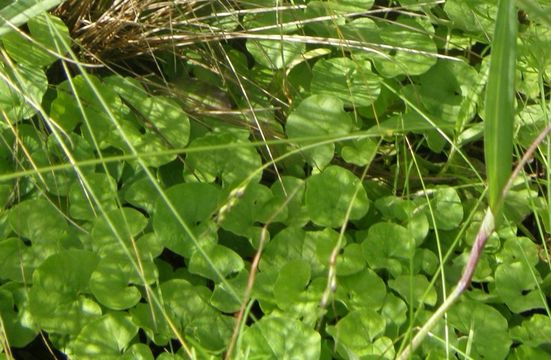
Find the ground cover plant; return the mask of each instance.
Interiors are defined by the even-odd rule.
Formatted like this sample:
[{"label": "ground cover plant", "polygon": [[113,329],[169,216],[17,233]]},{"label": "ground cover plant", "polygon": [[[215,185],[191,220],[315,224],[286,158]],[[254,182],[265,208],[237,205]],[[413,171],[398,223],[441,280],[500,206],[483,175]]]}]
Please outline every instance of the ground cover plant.
[{"label": "ground cover plant", "polygon": [[548,142],[551,65],[551,2],[544,0],[436,0],[169,1],[0,0],[0,359],[292,359],[432,359],[551,359],[551,297],[549,160],[551,147]]}]

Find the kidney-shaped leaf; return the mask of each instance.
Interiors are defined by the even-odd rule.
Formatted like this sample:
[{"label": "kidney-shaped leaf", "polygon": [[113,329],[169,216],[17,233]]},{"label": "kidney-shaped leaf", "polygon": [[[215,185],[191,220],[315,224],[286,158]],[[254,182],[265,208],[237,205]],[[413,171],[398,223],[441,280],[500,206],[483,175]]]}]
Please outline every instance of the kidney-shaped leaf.
[{"label": "kidney-shaped leaf", "polygon": [[130,249],[132,239],[138,234],[145,229],[148,221],[142,213],[132,208],[119,208],[105,213],[96,219],[92,231],[92,248],[100,254],[125,254],[124,246]]},{"label": "kidney-shaped leaf", "polygon": [[464,301],[451,308],[449,312],[449,322],[459,333],[469,337],[468,344],[464,341],[463,346],[472,348],[471,356],[478,359],[504,359],[509,351],[511,340],[508,330],[507,320],[499,311],[489,305],[478,302],[470,301]]},{"label": "kidney-shaped leaf", "polygon": [[66,235],[68,228],[67,223],[60,211],[56,209],[51,203],[44,199],[31,199],[20,203],[10,210],[9,217],[9,222],[11,227],[18,235],[31,241],[38,246],[42,243],[47,242],[58,243],[62,237]]},{"label": "kidney-shaped leaf", "polygon": [[538,290],[539,274],[536,269],[523,262],[517,262],[508,264],[500,264],[495,271],[495,284],[496,292],[513,312],[518,313],[534,309],[543,309],[545,305]]},{"label": "kidney-shaped leaf", "polygon": [[93,301],[84,295],[87,291],[90,278],[98,263],[98,257],[93,253],[81,250],[67,250],[51,256],[42,263],[35,271],[33,275],[33,284],[29,294],[30,308],[33,318],[43,330],[61,334],[76,334],[87,323],[101,314],[101,308]]},{"label": "kidney-shaped leaf", "polygon": [[[203,246],[216,243],[216,235],[210,227],[211,222],[210,217],[217,208],[220,197],[220,190],[214,185],[202,183],[184,183],[173,186],[164,192],[171,203],[176,213],[169,207],[161,197],[157,199],[153,220],[153,228],[162,243],[170,250],[189,258],[199,245]],[[181,224],[180,219],[184,223],[187,229]]]},{"label": "kidney-shaped leaf", "polygon": [[313,329],[308,327],[298,320],[270,315],[264,317],[246,330],[243,336],[243,340],[242,349],[249,353],[249,358],[260,359],[290,359],[317,360],[320,358],[321,342],[320,334]]},{"label": "kidney-shaped leaf", "polygon": [[402,267],[399,260],[408,260],[413,256],[415,249],[415,239],[407,229],[400,225],[392,223],[381,222],[372,225],[368,231],[367,236],[361,244],[364,255],[369,265],[374,269],[379,269],[383,268],[387,269],[395,276],[401,275]]},{"label": "kidney-shaped leaf", "polygon": [[304,43],[298,42],[277,41],[267,40],[253,41],[249,40],[246,45],[248,50],[252,55],[256,62],[257,62],[263,66],[274,70],[281,69],[300,57],[305,49]]},{"label": "kidney-shaped leaf", "polygon": [[244,268],[244,263],[242,258],[234,251],[222,245],[214,244],[214,245],[203,247],[204,252],[197,251],[192,254],[189,265],[189,270],[191,273],[200,275],[216,282],[220,282],[227,276],[233,273],[237,273]]},{"label": "kidney-shaped leaf", "polygon": [[551,320],[547,315],[539,314],[535,314],[528,319],[523,321],[522,324],[511,329],[511,334],[514,339],[526,345],[537,347],[551,342]]},{"label": "kidney-shaped leaf", "polygon": [[367,212],[369,208],[369,201],[365,190],[358,177],[348,170],[338,166],[329,166],[322,173],[309,177],[306,184],[305,204],[313,222],[320,226],[335,227],[340,227],[348,220],[356,220],[362,218]]},{"label": "kidney-shaped leaf", "polygon": [[326,60],[321,60],[316,63],[312,71],[313,76],[310,88],[312,93],[326,95],[334,96],[343,101],[346,106],[358,107],[371,105],[377,98],[380,92],[380,82],[378,76],[371,71],[371,64],[367,61],[353,61],[348,58],[333,58]]},{"label": "kidney-shaped leaf", "polygon": [[329,326],[327,330],[333,337],[336,343],[346,348],[347,352],[349,351],[360,357],[366,355],[382,355],[373,353],[371,346],[374,340],[383,334],[386,326],[386,322],[382,315],[370,309],[363,309],[352,311],[343,318],[334,326]]},{"label": "kidney-shaped leaf", "polygon": [[119,359],[131,341],[136,335],[138,331],[138,327],[134,324],[129,316],[119,312],[113,312],[99,318],[86,325],[78,335],[74,341],[69,344],[69,349],[68,354],[71,358],[87,360],[97,359],[99,358],[109,360]]},{"label": "kidney-shaped leaf", "polygon": [[107,256],[100,261],[98,266],[92,275],[90,281],[90,289],[98,301],[103,305],[114,310],[121,310],[129,308],[137,304],[141,297],[140,291],[134,286],[129,286],[130,280],[132,273],[137,271],[132,266],[129,260],[123,256]]},{"label": "kidney-shaped leaf", "polygon": [[[344,103],[338,98],[334,96],[324,95],[313,95],[302,101],[299,105],[288,117],[286,127],[286,133],[290,139],[303,137],[335,135],[335,136],[347,134],[353,129],[354,125],[351,117],[343,109]],[[325,167],[333,158],[335,147],[333,143],[317,146],[312,149],[308,149],[303,152],[308,162],[312,165],[321,168]],[[301,142],[301,144],[309,144],[306,142]]]},{"label": "kidney-shaped leaf", "polygon": [[[217,178],[221,178],[223,182],[224,186],[233,184],[247,178],[261,166],[261,159],[259,154],[254,148],[249,145],[248,134],[225,131],[223,132],[211,132],[206,135],[196,139],[191,143],[190,147],[200,147],[203,151],[198,151],[190,152],[186,159],[190,170],[193,171],[194,175],[205,182],[212,182]],[[260,173],[253,178],[253,182],[260,180]],[[207,149],[211,146],[218,146],[218,149]],[[227,148],[220,148],[221,144],[229,147]],[[242,146],[235,147],[236,144],[242,144]]]},{"label": "kidney-shaped leaf", "polygon": [[15,121],[28,118],[32,116],[36,113],[36,107],[28,103],[28,99],[32,100],[36,105],[40,105],[43,97],[48,87],[48,81],[45,73],[41,68],[21,64],[17,64],[10,68],[0,65],[0,74],[7,79],[12,84],[8,85],[4,80],[0,80],[0,108],[5,114],[6,118]]},{"label": "kidney-shaped leaf", "polygon": [[[393,280],[389,280],[389,286],[406,300],[410,304],[411,304],[416,308],[424,304],[431,306],[435,306],[437,299],[437,295],[436,290],[433,286],[429,289],[430,284],[426,277],[423,275],[418,274],[413,276],[409,275],[402,275]],[[424,297],[425,293],[428,289],[428,294]]]}]

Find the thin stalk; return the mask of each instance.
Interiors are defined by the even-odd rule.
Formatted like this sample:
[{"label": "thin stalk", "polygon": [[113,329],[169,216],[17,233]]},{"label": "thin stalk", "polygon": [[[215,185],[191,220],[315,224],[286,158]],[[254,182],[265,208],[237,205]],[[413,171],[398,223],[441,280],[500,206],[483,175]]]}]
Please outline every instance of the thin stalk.
[{"label": "thin stalk", "polygon": [[[471,250],[469,258],[464,270],[463,274],[454,290],[421,328],[409,344],[397,358],[397,360],[407,360],[419,346],[434,327],[443,316],[465,291],[470,284],[481,254],[487,240],[495,228],[495,222],[493,213],[489,207],[481,224],[474,243]],[[545,139],[551,131],[551,124],[549,124],[536,138],[528,148],[508,179],[501,193],[501,198],[505,198],[520,172],[532,157],[537,148]]]}]

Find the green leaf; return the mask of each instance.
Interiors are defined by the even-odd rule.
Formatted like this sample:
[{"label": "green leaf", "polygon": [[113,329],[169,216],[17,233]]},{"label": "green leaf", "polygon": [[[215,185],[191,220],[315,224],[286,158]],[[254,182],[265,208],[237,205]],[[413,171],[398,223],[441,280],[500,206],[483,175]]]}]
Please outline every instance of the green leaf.
[{"label": "green leaf", "polygon": [[375,339],[379,338],[385,332],[386,322],[383,316],[373,310],[367,309],[352,311],[343,318],[334,326],[328,326],[327,331],[334,339],[339,353],[344,354],[350,359],[361,358],[372,356],[382,355],[386,353],[381,351],[374,343]]},{"label": "green leaf", "polygon": [[32,318],[29,313],[28,296],[28,288],[21,284],[12,283],[3,284],[0,288],[0,313],[2,320],[3,328],[7,337],[7,343],[12,347],[22,348],[28,345],[36,337],[38,330],[32,322]]},{"label": "green leaf", "polygon": [[367,61],[353,61],[348,58],[330,58],[332,59],[318,61],[314,66],[312,71],[313,75],[310,87],[312,93],[338,97],[348,107],[358,107],[371,105],[377,98],[380,92],[380,82],[378,76],[371,71],[371,63]]},{"label": "green leaf", "polygon": [[539,272],[534,268],[521,261],[522,262],[499,264],[495,271],[495,288],[497,293],[503,301],[509,308],[512,312],[519,313],[534,309],[540,309],[544,308],[544,303],[539,288],[538,284],[541,280]]},{"label": "green leaf", "polygon": [[222,315],[208,304],[208,300],[211,295],[210,291],[205,287],[197,286],[193,286],[185,280],[175,279],[166,282],[161,285],[161,289],[165,310],[169,315],[173,323],[176,324],[178,331],[182,331],[185,336],[195,339],[199,345],[209,350],[216,351],[222,351],[229,340],[236,320],[232,317]]},{"label": "green leaf", "polygon": [[517,23],[515,4],[514,0],[500,0],[494,36],[492,43],[492,51],[490,63],[490,69],[485,101],[485,117],[484,144],[489,204],[495,218],[500,213],[503,200],[502,191],[511,173],[513,146],[513,124],[514,116],[515,78]]},{"label": "green leaf", "polygon": [[28,39],[18,32],[11,32],[2,37],[2,42],[7,52],[13,60],[20,64],[24,64],[30,67],[47,67],[58,59],[57,53],[64,52],[64,43],[70,46],[70,38],[68,29],[61,19],[49,14],[44,13],[28,21],[27,26],[29,27],[31,39]]},{"label": "green leaf", "polygon": [[294,42],[265,40],[248,40],[246,44],[247,49],[251,54],[257,63],[267,68],[274,70],[282,69],[299,58],[305,52],[305,44],[302,42]]},{"label": "green leaf", "polygon": [[474,35],[480,41],[488,42],[488,36],[492,35],[494,31],[494,26],[497,18],[496,5],[496,1],[488,0],[450,0],[445,2],[444,9],[448,16],[453,23],[453,27],[467,32]]},{"label": "green leaf", "polygon": [[30,19],[54,7],[63,2],[63,0],[20,0],[11,2],[11,4],[4,7],[0,10],[0,37],[5,34],[13,30],[13,27],[17,27],[24,24]]},{"label": "green leaf", "polygon": [[472,301],[463,301],[450,309],[448,313],[448,320],[462,338],[460,347],[464,352],[466,347],[471,348],[471,354],[474,358],[495,359],[504,359],[509,351],[509,348],[512,342],[508,332],[508,326],[507,321],[499,311],[489,305]]},{"label": "green leaf", "polygon": [[[127,309],[137,304],[140,300],[142,296],[138,288],[132,284],[143,284],[136,270],[125,256],[117,255],[109,255],[101,259],[95,271],[92,273],[89,286],[92,293],[101,304],[113,310],[120,310]],[[155,265],[150,261],[144,260],[141,260],[141,267],[144,271],[143,276],[148,284],[153,283],[157,278]]]},{"label": "green leaf", "polygon": [[511,329],[511,335],[513,339],[527,346],[537,347],[544,345],[549,345],[551,340],[551,320],[548,316],[540,314],[533,314],[532,316],[524,320],[521,325],[516,326]]},{"label": "green leaf", "polygon": [[55,208],[54,204],[43,198],[23,201],[11,209],[9,213],[9,224],[16,234],[33,242],[37,246],[50,244],[59,246],[63,237],[67,236],[68,228],[67,223],[60,210]]},{"label": "green leaf", "polygon": [[[324,171],[319,174],[309,177],[306,182],[305,204],[308,211],[313,222],[318,225],[332,227],[339,227],[343,225],[345,221],[360,219],[366,214],[369,208],[369,200],[361,181],[350,171],[338,166],[329,166]],[[347,214],[350,207],[350,212],[347,218]]]},{"label": "green leaf", "polygon": [[[296,138],[314,136],[333,135],[335,136],[347,134],[353,129],[354,125],[352,120],[348,113],[343,110],[344,103],[335,96],[321,95],[314,95],[304,99],[292,113],[288,116],[286,126],[286,132],[290,140]],[[335,145],[331,143],[329,144],[321,145],[303,152],[308,162],[313,166],[322,169],[330,162],[334,155]],[[305,145],[309,143],[300,142]]]},{"label": "green leaf", "polygon": [[[424,304],[431,306],[435,305],[437,301],[437,295],[435,287],[430,287],[429,280],[423,275],[402,275],[388,282],[389,287],[395,291],[404,299],[415,308],[417,308]],[[425,297],[424,295],[428,288],[429,291]]]},{"label": "green leaf", "polygon": [[[352,243],[345,246],[341,254],[337,257],[337,273],[342,276],[346,276],[354,274],[359,272],[365,268],[366,264],[365,258],[362,253],[360,244]],[[327,261],[330,259],[327,257]]]},{"label": "green leaf", "polygon": [[268,220],[277,208],[274,208],[274,203],[269,202],[274,197],[269,188],[263,185],[251,183],[247,186],[242,195],[224,214],[221,223],[221,227],[238,235],[246,237],[256,242],[260,236],[261,226],[258,225]]},{"label": "green leaf", "polygon": [[154,358],[150,348],[147,344],[141,343],[135,343],[131,345],[121,358],[121,360],[154,360]]},{"label": "green leaf", "polygon": [[[315,31],[319,36],[336,38],[343,35],[341,32],[343,29],[348,16],[352,13],[364,12],[372,7],[374,0],[340,0],[338,1],[312,1],[308,2],[305,14],[308,19],[316,19],[316,21],[311,21],[306,23],[307,27]],[[323,21],[321,20],[325,18],[329,18],[331,20]],[[345,39],[349,39],[348,35]]]},{"label": "green leaf", "polygon": [[[222,131],[220,132],[210,132],[206,135],[196,139],[190,144],[190,148],[198,147],[202,148],[202,151],[194,151],[189,153],[186,159],[190,171],[202,181],[211,183],[219,176],[222,180],[225,187],[247,179],[251,173],[261,167],[261,158],[254,148],[249,145],[248,133],[238,132]],[[233,145],[242,143],[241,147],[221,148],[209,150],[208,146]],[[260,173],[250,180],[257,183],[260,179]]]},{"label": "green leaf", "polygon": [[363,138],[349,141],[345,143],[341,150],[341,155],[344,160],[348,163],[360,166],[365,166],[369,165],[374,158],[378,149],[378,143],[370,138]]},{"label": "green leaf", "polygon": [[[43,70],[37,67],[23,64],[18,64],[8,67],[0,64],[0,74],[2,77],[0,80],[0,108],[5,114],[6,119],[3,122],[8,120],[13,123],[22,119],[26,119],[36,114],[36,106],[41,104],[43,96],[46,92],[48,85],[48,81],[46,75]],[[0,127],[6,127],[2,123]]]},{"label": "green leaf", "polygon": [[435,30],[428,21],[417,18],[416,19],[400,16],[394,22],[381,22],[379,25],[378,35],[382,44],[388,47],[392,47],[391,51],[382,50],[385,54],[385,56],[374,53],[361,53],[356,57],[367,57],[372,59],[376,69],[382,77],[391,78],[400,75],[421,75],[431,68],[436,62],[437,47],[431,37]]},{"label": "green leaf", "polygon": [[220,282],[229,275],[239,273],[244,267],[244,263],[242,258],[234,251],[222,245],[214,244],[214,245],[203,247],[204,254],[196,251],[191,257],[189,265],[189,271],[194,274],[196,274],[216,282]]},{"label": "green leaf", "polygon": [[508,359],[515,360],[531,359],[546,360],[551,360],[551,354],[548,352],[540,348],[529,347],[525,345],[521,344],[520,346],[513,349]]},{"label": "green leaf", "polygon": [[474,99],[477,82],[481,76],[476,70],[467,63],[462,61],[458,61],[440,60],[428,71],[419,77],[418,81],[420,85],[418,96],[425,108],[434,120],[436,124],[445,123],[451,123],[455,126],[461,126],[473,117],[476,111],[476,102],[472,103]]},{"label": "green leaf", "polygon": [[[280,202],[287,202],[286,206],[287,210],[287,217],[281,221],[288,226],[302,226],[308,222],[309,218],[307,210],[303,204],[303,200],[305,189],[305,184],[304,180],[290,176],[281,176],[281,182],[274,182],[271,189],[275,199],[279,199]],[[292,194],[296,194],[290,199],[288,199],[288,194]]]},{"label": "green leaf", "polygon": [[243,352],[248,354],[248,359],[289,359],[318,360],[320,355],[321,347],[321,339],[319,333],[306,326],[298,320],[272,315],[264,316],[264,317],[246,330],[243,336],[243,342],[241,346]]},{"label": "green leaf", "polygon": [[329,257],[334,246],[336,245],[339,234],[329,227],[321,231],[310,231],[306,232],[298,227],[287,227],[281,231],[267,244],[260,262],[259,267],[261,271],[269,271],[277,274],[287,262],[302,259],[310,263],[312,274],[324,274],[329,261]]},{"label": "green leaf", "polygon": [[[220,190],[214,185],[202,183],[182,183],[166,190],[165,194],[176,211],[176,215],[161,197],[157,200],[153,217],[153,228],[158,237],[168,249],[188,258],[196,251],[196,246],[205,246],[216,243],[217,236],[212,227],[212,222],[210,218],[218,206],[220,198]],[[179,221],[178,216],[192,233],[190,235]],[[194,243],[194,239],[199,243]]]},{"label": "green leaf", "polygon": [[540,260],[538,246],[533,241],[526,237],[515,237],[506,239],[501,249],[497,255],[496,253],[496,259],[500,262],[506,264],[511,264],[517,262],[524,262],[533,267],[537,265]]},{"label": "green leaf", "polygon": [[415,240],[409,231],[402,226],[392,223],[381,222],[375,224],[370,227],[365,237],[364,232],[359,233],[359,238],[364,238],[361,244],[364,255],[369,265],[373,269],[388,269],[392,275],[397,276],[402,273],[402,266],[401,261],[408,260],[413,256],[415,249]]},{"label": "green leaf", "polygon": [[389,292],[386,297],[381,313],[384,317],[391,320],[396,326],[400,326],[407,320],[407,316],[408,308],[405,302],[397,296]]},{"label": "green leaf", "polygon": [[152,213],[154,209],[155,203],[159,195],[151,179],[144,174],[140,174],[137,178],[131,181],[127,181],[122,190],[122,196],[126,201],[134,206],[145,210],[149,213]]},{"label": "green leaf", "polygon": [[430,213],[432,210],[436,224],[436,228],[440,230],[452,230],[458,227],[463,219],[464,214],[462,202],[457,192],[454,188],[446,186],[440,186],[435,189],[432,199],[431,198],[432,209],[426,208],[427,215],[430,219]]},{"label": "green leaf", "polygon": [[310,281],[311,271],[309,263],[304,260],[293,260],[286,263],[279,271],[273,290],[274,294],[274,298],[278,306],[282,309],[284,309],[298,300],[299,295],[303,292]]},{"label": "green leaf", "polygon": [[100,206],[93,201],[90,193],[93,193],[97,199],[103,211],[107,211],[114,210],[117,206],[117,188],[116,181],[110,175],[102,173],[95,173],[86,176],[86,181],[90,189],[84,186],[80,182],[76,182],[71,185],[68,196],[70,202],[69,213],[71,217],[81,220],[89,220],[94,219],[99,212]]},{"label": "green leaf", "polygon": [[49,332],[63,334],[77,334],[82,327],[94,319],[101,315],[101,307],[85,295],[87,291],[90,278],[99,261],[97,255],[83,250],[67,250],[51,256],[38,267],[33,274],[33,284],[29,293],[29,307],[33,318],[41,329]]},{"label": "green leaf", "polygon": [[136,111],[139,121],[144,122],[143,127],[146,131],[154,134],[162,140],[168,147],[182,148],[188,144],[190,133],[190,124],[188,116],[176,102],[168,98],[160,96],[150,96],[136,80],[131,78],[123,78],[120,76],[112,76],[105,79],[105,84],[112,86],[127,105],[132,107],[131,110]]},{"label": "green leaf", "polygon": [[338,276],[337,285],[336,299],[341,301],[346,304],[347,308],[353,310],[365,308],[375,310],[380,309],[384,303],[386,295],[386,287],[384,281],[372,270],[366,268],[362,271],[351,276]]},{"label": "green leaf", "polygon": [[126,208],[120,208],[106,212],[95,219],[91,234],[92,238],[91,248],[95,250],[100,256],[114,254],[126,254],[123,247],[125,246],[129,251],[132,247],[132,242],[135,237],[144,230],[148,222],[147,218],[136,209]]},{"label": "green leaf", "polygon": [[129,144],[136,147],[143,143],[145,134],[141,134],[139,124],[135,117],[123,103],[111,85],[103,82],[97,77],[90,75],[79,75],[62,83],[57,86],[57,97],[52,101],[50,115],[57,125],[61,126],[65,131],[70,132],[81,124],[80,130],[84,137],[91,144],[97,145],[101,150],[110,147],[114,147],[126,153],[132,153],[129,148]]},{"label": "green leaf", "polygon": [[34,269],[33,268],[29,268],[32,263],[32,259],[29,258],[27,248],[22,240],[18,238],[9,238],[0,240],[0,280],[12,280],[22,282],[25,280],[30,280],[30,276],[27,275],[27,279],[24,278],[25,274],[31,274]]},{"label": "green leaf", "polygon": [[130,342],[138,333],[138,327],[134,324],[129,316],[119,312],[113,312],[96,319],[85,326],[75,339],[68,346],[68,356],[84,360],[89,359],[98,359],[98,358],[110,360],[120,359],[122,354],[128,346]]},{"label": "green leaf", "polygon": [[[243,270],[236,276],[222,283],[216,284],[210,300],[210,304],[222,312],[227,313],[236,313],[241,307],[243,300],[242,296],[239,296],[245,293],[248,280],[248,271]],[[238,298],[235,298],[237,294]]]}]

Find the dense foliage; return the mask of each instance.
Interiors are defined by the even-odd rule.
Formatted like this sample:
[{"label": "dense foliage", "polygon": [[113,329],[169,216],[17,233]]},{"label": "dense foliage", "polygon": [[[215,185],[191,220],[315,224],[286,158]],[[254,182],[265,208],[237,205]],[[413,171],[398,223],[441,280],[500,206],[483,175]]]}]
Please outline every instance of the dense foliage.
[{"label": "dense foliage", "polygon": [[[494,0],[449,0],[445,1],[303,0],[291,2],[249,1],[193,3],[194,11],[184,8],[187,18],[154,29],[130,24],[130,31],[154,43],[154,54],[107,47],[134,38],[124,33],[100,52],[72,21],[70,7],[48,13],[39,8],[28,21],[15,18],[13,7],[48,1],[0,1],[0,213],[0,359],[8,359],[43,343],[72,359],[306,359],[393,359],[452,289],[460,277],[486,206],[483,134],[484,98],[497,6]],[[544,144],[504,202],[504,214],[484,251],[469,291],[448,313],[415,354],[415,358],[551,359],[551,271],[547,240],[551,225],[547,183],[550,146]],[[528,9],[519,9],[514,154],[522,154],[550,119],[551,27]],[[157,2],[151,8],[139,15],[149,20]],[[96,26],[107,19],[95,14]]]}]

